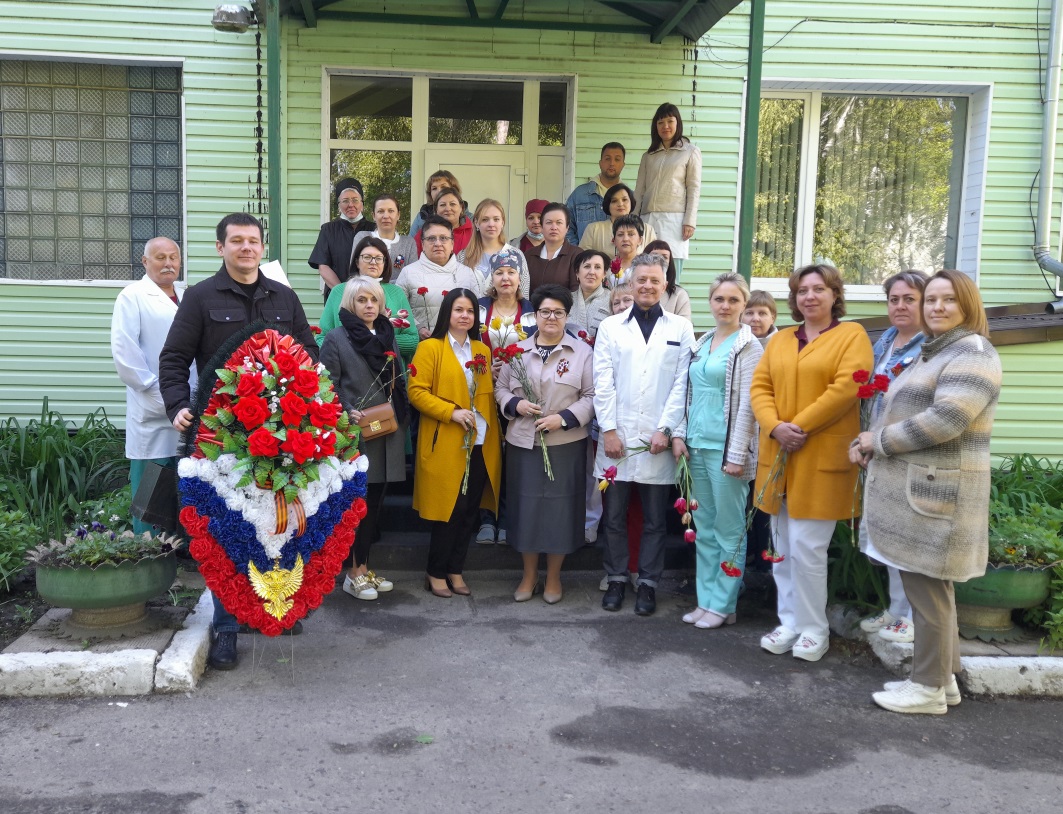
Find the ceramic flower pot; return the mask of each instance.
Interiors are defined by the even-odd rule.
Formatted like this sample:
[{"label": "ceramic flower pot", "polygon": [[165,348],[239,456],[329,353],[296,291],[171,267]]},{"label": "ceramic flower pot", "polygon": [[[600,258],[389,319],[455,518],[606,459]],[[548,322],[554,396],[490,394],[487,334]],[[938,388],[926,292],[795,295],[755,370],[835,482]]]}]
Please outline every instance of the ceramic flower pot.
[{"label": "ceramic flower pot", "polygon": [[977,638],[986,641],[1001,641],[1014,640],[1022,637],[1022,631],[1015,626],[1011,618],[1013,610],[1036,607],[1048,597],[1051,571],[1044,569],[1020,568],[1009,565],[989,565],[985,575],[954,586],[960,635],[969,639]]},{"label": "ceramic flower pot", "polygon": [[74,609],[69,622],[80,630],[105,632],[109,629],[125,629],[143,621],[147,614],[144,602],[165,592],[173,585],[177,570],[176,556],[171,554],[156,558],[124,562],[119,565],[102,565],[97,568],[38,566],[36,572],[37,589],[43,600],[56,607]]}]

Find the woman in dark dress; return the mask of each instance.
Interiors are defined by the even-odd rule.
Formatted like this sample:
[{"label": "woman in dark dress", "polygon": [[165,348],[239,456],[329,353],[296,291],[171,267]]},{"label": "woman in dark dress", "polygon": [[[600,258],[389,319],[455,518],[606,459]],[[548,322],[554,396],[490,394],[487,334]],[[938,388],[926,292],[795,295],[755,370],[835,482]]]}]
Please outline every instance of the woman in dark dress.
[{"label": "woman in dark dress", "polygon": [[317,241],[308,261],[308,265],[317,270],[324,286],[323,292],[326,303],[331,289],[347,281],[357,234],[361,232],[371,232],[376,228],[374,223],[363,218],[364,198],[362,186],[357,179],[345,178],[336,183],[335,194],[339,216],[321,226]]}]

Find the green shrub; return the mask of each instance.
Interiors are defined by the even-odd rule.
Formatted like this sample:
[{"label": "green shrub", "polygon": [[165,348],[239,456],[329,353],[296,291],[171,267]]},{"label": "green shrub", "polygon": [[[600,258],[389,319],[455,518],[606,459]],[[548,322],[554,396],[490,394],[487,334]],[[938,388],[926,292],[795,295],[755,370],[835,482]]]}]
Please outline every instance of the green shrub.
[{"label": "green shrub", "polygon": [[863,612],[877,611],[890,605],[885,567],[874,564],[859,550],[848,522],[838,521],[828,551],[828,603],[833,604],[846,604],[855,606]]},{"label": "green shrub", "polygon": [[89,415],[80,428],[49,408],[45,397],[39,419],[32,419],[23,426],[13,417],[0,423],[0,510],[17,510],[22,512],[48,536],[58,536],[79,512],[81,504],[113,491],[128,480],[128,462],[125,458],[122,434],[108,419],[102,408]]},{"label": "green shrub", "polygon": [[15,576],[24,568],[26,552],[41,541],[41,530],[31,523],[23,512],[0,511],[0,592],[5,592],[11,589]]}]

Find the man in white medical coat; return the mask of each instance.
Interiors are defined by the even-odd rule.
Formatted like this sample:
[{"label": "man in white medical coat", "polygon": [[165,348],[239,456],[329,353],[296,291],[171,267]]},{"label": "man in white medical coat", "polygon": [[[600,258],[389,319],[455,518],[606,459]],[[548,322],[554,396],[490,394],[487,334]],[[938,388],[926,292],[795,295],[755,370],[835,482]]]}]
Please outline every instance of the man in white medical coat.
[{"label": "man in white medical coat", "polygon": [[[145,272],[143,278],[125,287],[118,295],[113,312],[111,332],[112,355],[119,377],[126,386],[126,455],[130,460],[131,488],[135,496],[146,464],[151,461],[163,465],[174,465],[179,435],[167,417],[159,387],[159,356],[184,291],[174,285],[180,276],[181,252],[176,243],[166,237],[155,237],[146,243],[142,260]],[[135,518],[132,526],[136,533],[151,531],[153,527]]]},{"label": "man in white medical coat", "polygon": [[[617,468],[615,480],[606,491],[604,516],[607,541],[603,559],[609,585],[602,603],[603,609],[616,612],[623,604],[628,576],[628,541],[626,518],[631,489],[638,488],[643,508],[644,520],[640,544],[635,612],[646,617],[656,610],[655,589],[663,569],[668,500],[676,466],[672,450],[672,432],[681,422],[685,412],[688,368],[694,337],[690,321],[663,310],[660,304],[666,285],[666,263],[660,255],[644,254],[634,258],[631,271],[636,303],[627,311],[604,319],[599,327],[594,348],[595,412],[602,433],[595,460],[595,475],[601,479],[610,465]],[[636,448],[649,444],[647,452],[633,452]]]}]

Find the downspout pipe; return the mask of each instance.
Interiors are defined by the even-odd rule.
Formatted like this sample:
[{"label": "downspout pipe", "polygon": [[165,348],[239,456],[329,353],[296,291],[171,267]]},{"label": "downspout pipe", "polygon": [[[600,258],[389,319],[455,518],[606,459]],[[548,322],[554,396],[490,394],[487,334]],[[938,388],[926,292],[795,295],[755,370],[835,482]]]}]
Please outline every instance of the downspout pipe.
[{"label": "downspout pipe", "polygon": [[755,204],[757,161],[765,13],[765,0],[752,0],[750,12],[746,100],[741,171],[740,202],[738,229],[737,270],[748,282],[751,278],[755,230]]},{"label": "downspout pipe", "polygon": [[283,262],[282,255],[282,243],[284,224],[282,194],[282,137],[281,114],[281,31],[279,9],[279,0],[266,0],[267,92],[267,175],[269,206],[269,259]]},{"label": "downspout pipe", "polygon": [[[1063,264],[1052,255],[1050,249],[1051,219],[1055,157],[1060,96],[1061,63],[1063,59],[1063,11],[1060,6],[1062,0],[1052,0],[1050,24],[1048,63],[1045,78],[1044,90],[1045,100],[1043,114],[1042,139],[1039,175],[1038,208],[1035,239],[1034,256],[1040,268],[1063,280]],[[1048,306],[1048,311],[1056,313],[1063,311],[1063,300]]]}]

